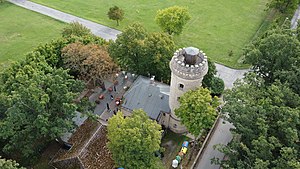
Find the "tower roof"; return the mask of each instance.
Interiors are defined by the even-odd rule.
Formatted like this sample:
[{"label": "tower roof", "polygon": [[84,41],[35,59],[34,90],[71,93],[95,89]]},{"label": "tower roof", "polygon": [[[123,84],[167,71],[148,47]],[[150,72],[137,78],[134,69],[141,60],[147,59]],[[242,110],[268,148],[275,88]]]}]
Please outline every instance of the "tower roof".
[{"label": "tower roof", "polygon": [[198,48],[192,47],[188,47],[183,50],[187,53],[185,54],[192,55],[196,55],[200,52]]},{"label": "tower roof", "polygon": [[208,69],[207,57],[205,53],[197,48],[193,47],[190,47],[186,48],[180,49],[175,52],[173,57],[171,61],[170,62],[170,68],[173,73],[182,78],[191,80],[194,79],[198,79],[203,78],[203,76],[207,73]]}]

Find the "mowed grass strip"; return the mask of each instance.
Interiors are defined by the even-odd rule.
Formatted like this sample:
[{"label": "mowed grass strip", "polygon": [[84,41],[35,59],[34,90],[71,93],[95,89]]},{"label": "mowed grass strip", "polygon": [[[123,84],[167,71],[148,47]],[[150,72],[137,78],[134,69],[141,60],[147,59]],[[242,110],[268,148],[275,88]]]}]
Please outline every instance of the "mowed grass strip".
[{"label": "mowed grass strip", "polygon": [[30,11],[7,2],[3,2],[5,3],[0,4],[0,61],[1,67],[8,65],[12,61],[16,61],[21,59],[25,57],[25,54],[31,51],[41,43],[49,42],[54,39],[60,36],[60,33],[65,24],[61,22],[37,13]]},{"label": "mowed grass strip", "polygon": [[[161,31],[154,20],[157,10],[176,5],[188,7],[192,18],[186,26],[181,36],[174,36],[178,46],[181,47],[194,46],[202,49],[213,60],[231,67],[240,68],[247,66],[241,63],[242,48],[251,41],[256,32],[265,18],[266,14],[265,7],[267,0],[215,0],[211,1],[205,0],[128,0],[81,0],[71,0],[67,1],[55,0],[31,0],[33,1],[83,18],[103,24],[107,26],[122,30],[129,24],[136,22],[141,22],[149,31]],[[107,16],[108,9],[116,4],[125,11],[125,18],[120,24],[120,26],[116,26],[116,21],[109,20]],[[231,57],[228,53],[232,53]]]}]

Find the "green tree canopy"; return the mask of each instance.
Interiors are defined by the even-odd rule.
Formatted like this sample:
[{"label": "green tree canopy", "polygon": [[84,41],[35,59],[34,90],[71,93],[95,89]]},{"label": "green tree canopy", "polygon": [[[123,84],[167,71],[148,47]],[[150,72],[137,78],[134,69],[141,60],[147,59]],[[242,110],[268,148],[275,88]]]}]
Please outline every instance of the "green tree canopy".
[{"label": "green tree canopy", "polygon": [[202,82],[203,86],[203,87],[208,88],[211,92],[211,94],[216,95],[221,95],[223,92],[225,87],[224,82],[221,78],[215,76],[217,72],[216,67],[214,62],[209,59],[208,60],[208,71],[206,75],[204,77]]},{"label": "green tree canopy", "polygon": [[20,166],[16,161],[12,160],[8,160],[1,158],[1,155],[0,157],[0,168],[3,169],[26,169],[22,167],[20,167]]},{"label": "green tree canopy", "polygon": [[174,6],[162,10],[158,10],[156,15],[155,20],[162,30],[166,32],[170,35],[174,34],[177,35],[181,34],[183,30],[184,25],[189,21],[191,17],[190,16],[188,12],[188,9],[184,7]]},{"label": "green tree canopy", "polygon": [[112,57],[116,60],[122,69],[138,74],[146,76],[155,75],[157,79],[166,82],[170,81],[170,75],[169,62],[171,59],[175,50],[175,45],[172,39],[169,35],[162,33],[149,33],[139,24],[133,24],[126,28],[123,33],[119,35],[115,42],[111,42],[109,48],[109,52]]},{"label": "green tree canopy", "polygon": [[271,30],[263,37],[255,42],[245,51],[246,57],[246,62],[253,65],[253,70],[260,76],[264,78],[265,82],[271,84],[277,79],[284,83],[288,83],[292,89],[300,95],[300,79],[298,78],[300,73],[299,66],[300,68],[300,43],[294,35],[293,37],[291,31],[275,30]]},{"label": "green tree canopy", "polygon": [[161,135],[162,131],[160,125],[155,122],[157,121],[150,120],[146,113],[141,110],[134,110],[132,116],[125,118],[124,117],[122,112],[119,112],[109,120],[108,125],[108,138],[109,140],[108,147],[112,154],[114,160],[118,167],[129,168],[142,168],[157,169],[157,159],[154,154],[154,152],[160,149]]},{"label": "green tree canopy", "polygon": [[298,0],[269,0],[268,4],[267,2],[267,7],[269,8],[273,8],[278,10],[282,13],[289,12],[287,11],[295,10],[300,1]]},{"label": "green tree canopy", "polygon": [[47,64],[48,64],[52,67],[54,67],[58,68],[63,67],[63,63],[61,50],[66,46],[69,44],[77,42],[85,45],[89,44],[93,44],[102,45],[106,44],[106,42],[105,40],[101,38],[90,34],[91,35],[80,36],[76,36],[64,37],[53,40],[51,42],[44,44],[39,45],[36,49],[33,50],[33,53],[38,53],[44,56],[46,60]]},{"label": "green tree canopy", "polygon": [[175,109],[175,114],[181,119],[181,123],[185,126],[186,126],[189,132],[196,136],[200,134],[203,129],[207,129],[211,128],[215,120],[216,120],[217,114],[216,107],[220,104],[217,97],[211,97],[210,92],[208,89],[200,87],[201,88],[199,88],[195,90],[191,90],[185,93],[181,96],[179,100],[180,106],[179,108]]},{"label": "green tree canopy", "polygon": [[266,86],[263,79],[251,73],[242,81],[237,82],[232,90],[226,92],[224,99],[226,103],[223,109],[225,113],[228,112],[228,120],[237,128],[233,129],[234,139],[226,146],[219,147],[228,157],[231,160],[222,161],[222,166],[225,168],[237,168],[241,169],[246,168],[270,168],[281,169],[286,168],[295,169],[300,167],[299,156],[300,148],[299,144],[300,118],[300,97],[285,85],[277,81],[271,85]]},{"label": "green tree canopy", "polygon": [[53,68],[49,66],[43,56],[36,53],[32,53],[27,56],[25,60],[12,65],[12,67],[4,71],[0,76],[1,92],[1,98],[7,101],[0,101],[0,103],[5,103],[7,108],[4,113],[4,117],[0,122],[0,137],[5,144],[3,151],[9,154],[14,153],[14,155],[20,156],[31,160],[39,148],[49,141],[60,136],[65,132],[70,131],[74,127],[72,119],[75,115],[77,107],[74,101],[78,94],[83,88],[82,82],[74,80],[68,73],[66,70]]},{"label": "green tree canopy", "polygon": [[67,38],[67,37],[76,36],[81,37],[85,36],[90,35],[92,34],[90,29],[87,28],[78,22],[73,22],[69,24],[63,29],[62,33],[62,37]]},{"label": "green tree canopy", "polygon": [[118,7],[116,6],[109,8],[109,10],[107,14],[109,18],[109,19],[114,20],[118,21],[117,22],[117,26],[119,25],[119,21],[123,20],[124,18],[124,11]]}]

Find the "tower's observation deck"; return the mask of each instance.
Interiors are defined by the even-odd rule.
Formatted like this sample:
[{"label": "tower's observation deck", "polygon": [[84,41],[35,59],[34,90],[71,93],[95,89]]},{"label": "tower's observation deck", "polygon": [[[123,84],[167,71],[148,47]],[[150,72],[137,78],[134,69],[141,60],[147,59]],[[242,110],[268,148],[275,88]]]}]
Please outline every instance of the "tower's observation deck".
[{"label": "tower's observation deck", "polygon": [[170,63],[170,68],[172,72],[173,73],[177,76],[184,79],[189,80],[202,79],[206,74],[208,70],[207,56],[202,52],[204,51],[199,51],[199,49],[193,47],[190,47],[186,48],[180,49],[175,52],[173,57]]}]

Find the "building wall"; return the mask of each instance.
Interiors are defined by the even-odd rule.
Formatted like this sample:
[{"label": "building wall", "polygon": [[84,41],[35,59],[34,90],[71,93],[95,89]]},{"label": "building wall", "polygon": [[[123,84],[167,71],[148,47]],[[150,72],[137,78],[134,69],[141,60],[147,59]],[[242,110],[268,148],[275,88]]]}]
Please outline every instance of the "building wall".
[{"label": "building wall", "polygon": [[[171,75],[171,83],[169,100],[169,104],[171,111],[171,112],[174,116],[175,114],[174,110],[179,107],[179,105],[178,98],[186,92],[190,90],[193,90],[202,85],[202,83],[201,83],[203,78],[199,79],[191,80],[184,79],[177,76],[172,72]],[[180,87],[180,84],[184,85],[183,86],[183,88]],[[177,116],[176,118],[178,119]]]},{"label": "building wall", "polygon": [[193,80],[189,80],[181,78],[177,76],[172,72],[171,77],[171,83],[169,101],[169,105],[171,110],[171,114],[170,114],[168,127],[174,132],[179,133],[183,133],[187,131],[186,127],[181,124],[180,119],[175,114],[174,110],[179,107],[180,103],[179,105],[178,99],[186,92],[190,90],[196,89],[196,88],[201,86],[203,84],[201,83],[203,78]]}]

